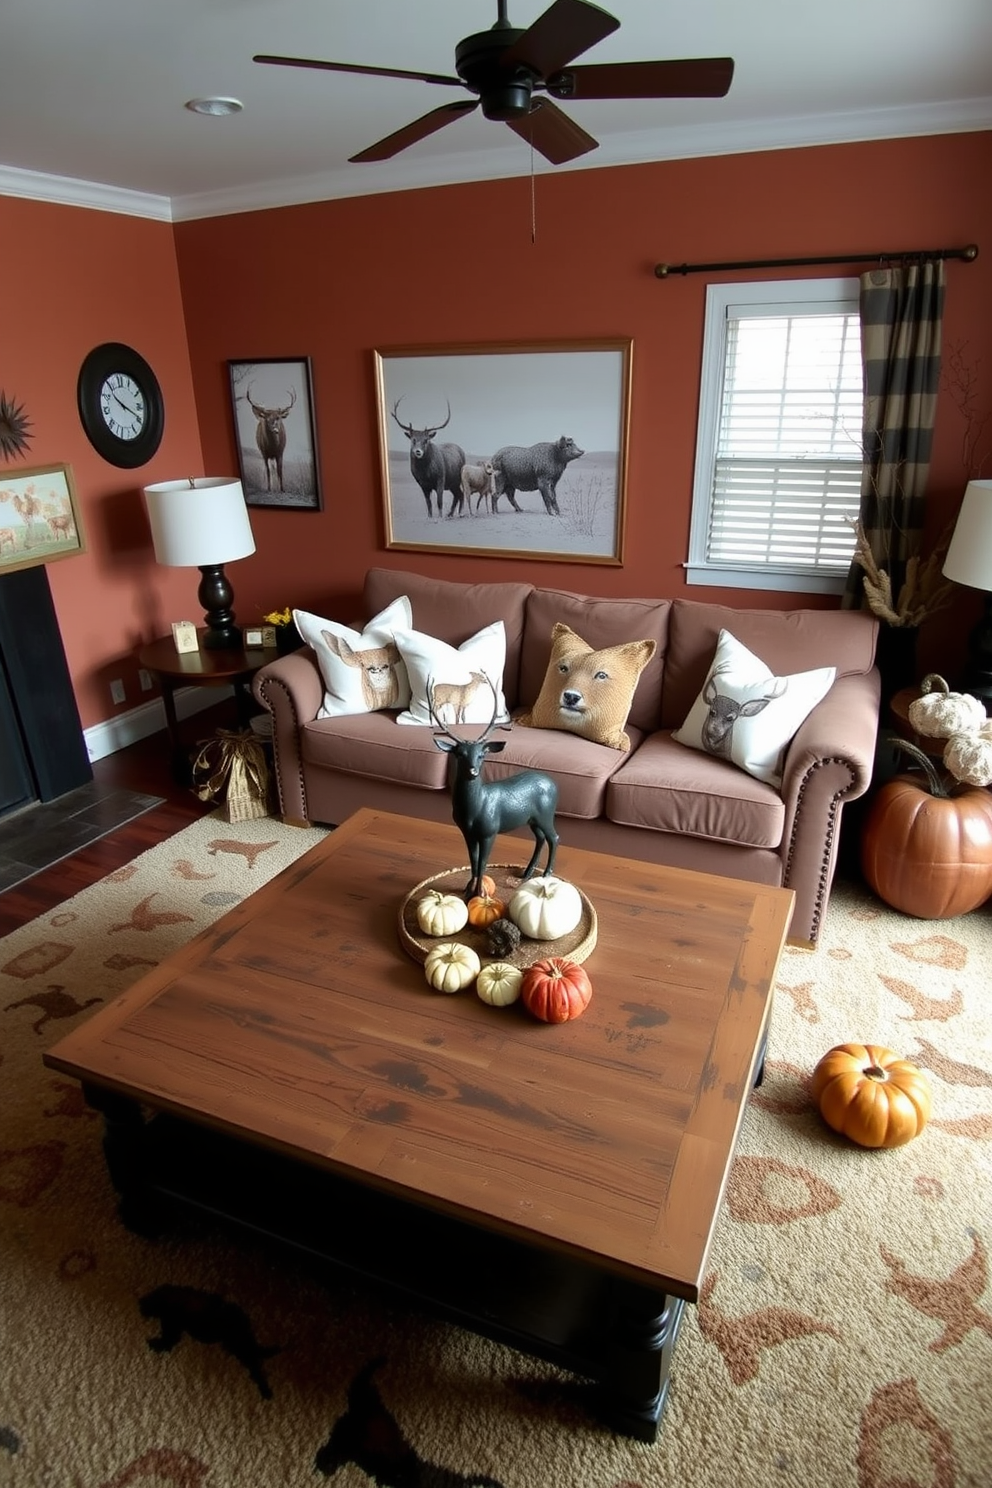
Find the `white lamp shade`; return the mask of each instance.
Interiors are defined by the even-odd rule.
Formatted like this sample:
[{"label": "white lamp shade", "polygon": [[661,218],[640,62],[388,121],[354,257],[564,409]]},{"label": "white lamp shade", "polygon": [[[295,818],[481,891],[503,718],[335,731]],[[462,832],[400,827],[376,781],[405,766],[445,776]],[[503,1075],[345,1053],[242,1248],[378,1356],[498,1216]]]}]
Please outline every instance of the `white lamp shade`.
[{"label": "white lamp shade", "polygon": [[968,483],[957,519],[954,533],[943,564],[943,574],[954,582],[992,592],[992,480],[973,480]]},{"label": "white lamp shade", "polygon": [[157,562],[169,566],[200,567],[227,563],[248,556],[256,550],[240,480],[230,477],[201,478],[156,483],[143,488]]}]

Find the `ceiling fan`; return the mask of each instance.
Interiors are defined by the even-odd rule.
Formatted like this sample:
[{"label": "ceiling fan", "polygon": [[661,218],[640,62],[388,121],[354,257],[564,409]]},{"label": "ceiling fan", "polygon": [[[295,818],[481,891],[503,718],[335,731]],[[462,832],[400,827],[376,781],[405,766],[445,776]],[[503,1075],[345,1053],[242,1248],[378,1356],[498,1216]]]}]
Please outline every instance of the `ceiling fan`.
[{"label": "ceiling fan", "polygon": [[446,103],[349,158],[352,164],[386,160],[481,106],[485,118],[504,122],[554,164],[563,164],[597,147],[598,142],[551,100],[723,97],[729,89],[735,65],[731,58],[713,58],[613,63],[572,67],[573,60],[620,27],[620,21],[587,0],[557,0],[526,29],[513,28],[507,17],[507,0],[497,0],[498,17],[491,29],[461,39],[455,50],[456,76],[304,58],[259,54],[252,59],[259,63],[416,80],[436,85],[463,87],[477,98]]}]

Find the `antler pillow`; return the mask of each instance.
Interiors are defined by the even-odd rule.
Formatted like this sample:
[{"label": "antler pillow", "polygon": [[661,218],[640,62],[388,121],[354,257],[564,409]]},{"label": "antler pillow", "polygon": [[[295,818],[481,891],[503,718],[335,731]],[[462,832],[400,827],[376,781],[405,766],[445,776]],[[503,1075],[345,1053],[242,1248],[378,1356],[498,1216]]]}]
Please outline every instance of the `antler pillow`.
[{"label": "antler pillow", "polygon": [[532,709],[515,720],[521,726],[566,731],[622,751],[630,750],[630,740],[624,729],[640,674],[657,649],[655,640],[639,640],[595,651],[566,624],[557,621],[552,630],[552,651],[541,691]]},{"label": "antler pillow", "polygon": [[683,725],[671,735],[676,741],[733,763],[755,777],[777,787],[781,785],[784,750],[802,723],[831,687],[837,671],[831,666],[776,679],[770,669],[727,630],[721,630],[714,658],[703,687]]},{"label": "antler pillow", "polygon": [[395,639],[408,674],[411,694],[408,708],[398,715],[397,723],[433,726],[431,706],[441,723],[448,725],[488,723],[496,707],[497,722],[504,722],[508,717],[502,686],[506,649],[504,621],[498,620],[480,630],[456,648],[438,639],[411,629],[397,631]]}]

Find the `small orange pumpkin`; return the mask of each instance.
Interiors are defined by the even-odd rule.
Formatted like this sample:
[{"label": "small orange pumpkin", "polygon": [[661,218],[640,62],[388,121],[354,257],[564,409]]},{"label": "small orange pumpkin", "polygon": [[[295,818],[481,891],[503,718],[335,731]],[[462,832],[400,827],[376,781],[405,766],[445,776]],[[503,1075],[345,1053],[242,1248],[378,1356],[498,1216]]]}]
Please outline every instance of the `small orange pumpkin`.
[{"label": "small orange pumpkin", "polygon": [[467,906],[469,923],[476,928],[486,928],[497,920],[505,917],[507,910],[506,904],[501,900],[487,893],[483,893],[469,899]]},{"label": "small orange pumpkin", "polygon": [[920,1134],[931,1118],[932,1104],[930,1084],[918,1066],[881,1046],[850,1043],[836,1046],[819,1060],[811,1080],[811,1094],[828,1126],[866,1148],[892,1148],[904,1145]]}]

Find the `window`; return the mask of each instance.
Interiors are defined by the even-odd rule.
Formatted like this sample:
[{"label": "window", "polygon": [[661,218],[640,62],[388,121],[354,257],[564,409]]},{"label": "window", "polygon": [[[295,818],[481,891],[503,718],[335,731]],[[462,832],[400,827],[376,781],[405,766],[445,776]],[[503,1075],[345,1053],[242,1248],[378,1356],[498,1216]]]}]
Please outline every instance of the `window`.
[{"label": "window", "polygon": [[857,280],[834,279],[708,286],[688,576],[688,583],[833,593],[842,590],[855,545],[851,521],[858,516],[861,484],[862,372]]}]

